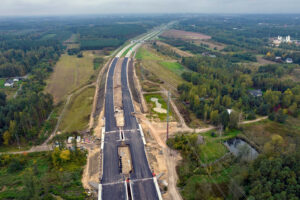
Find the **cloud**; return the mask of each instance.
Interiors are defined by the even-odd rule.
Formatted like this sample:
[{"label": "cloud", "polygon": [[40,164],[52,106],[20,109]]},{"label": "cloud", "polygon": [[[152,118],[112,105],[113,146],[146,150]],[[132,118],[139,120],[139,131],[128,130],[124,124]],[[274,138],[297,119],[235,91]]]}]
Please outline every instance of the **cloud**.
[{"label": "cloud", "polygon": [[286,1],[278,0],[1,0],[0,15],[65,15],[88,14],[98,14],[121,13],[300,13],[300,0],[284,0]]}]

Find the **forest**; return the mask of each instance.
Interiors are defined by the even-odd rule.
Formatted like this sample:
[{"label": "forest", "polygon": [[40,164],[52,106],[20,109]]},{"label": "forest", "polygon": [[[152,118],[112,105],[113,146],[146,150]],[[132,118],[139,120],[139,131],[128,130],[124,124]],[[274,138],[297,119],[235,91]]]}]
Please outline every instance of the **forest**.
[{"label": "forest", "polygon": [[127,40],[145,32],[147,32],[145,31],[153,26],[145,24],[144,25],[140,24],[113,24],[111,25],[101,25],[92,27],[80,28],[76,31],[80,34],[80,46],[81,50],[91,50],[102,49],[106,47],[117,47],[124,43]]},{"label": "forest", "polygon": [[49,34],[46,31],[43,35],[36,32],[28,32],[30,33],[15,35],[14,37],[11,35],[1,42],[1,62],[3,63],[0,67],[1,71],[0,72],[2,77],[7,77],[22,76],[29,74],[27,79],[25,79],[21,89],[16,97],[17,98],[7,99],[5,93],[0,94],[1,101],[0,108],[0,144],[8,145],[14,143],[22,143],[32,141],[29,143],[35,143],[41,131],[41,128],[48,117],[53,108],[52,95],[43,93],[43,89],[46,84],[45,80],[52,71],[55,64],[63,50],[62,41],[69,37],[71,34],[63,34],[63,36],[58,35],[48,39],[40,39]]}]

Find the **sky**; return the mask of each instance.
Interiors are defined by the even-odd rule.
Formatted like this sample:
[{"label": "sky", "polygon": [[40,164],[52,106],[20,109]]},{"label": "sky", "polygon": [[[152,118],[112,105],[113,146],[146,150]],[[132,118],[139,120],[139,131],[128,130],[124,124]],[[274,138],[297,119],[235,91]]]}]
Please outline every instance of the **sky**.
[{"label": "sky", "polygon": [[300,13],[300,0],[0,0],[0,15],[5,16],[17,16],[48,15],[71,15],[94,14],[122,14],[157,13],[222,13],[220,14],[229,13]]}]

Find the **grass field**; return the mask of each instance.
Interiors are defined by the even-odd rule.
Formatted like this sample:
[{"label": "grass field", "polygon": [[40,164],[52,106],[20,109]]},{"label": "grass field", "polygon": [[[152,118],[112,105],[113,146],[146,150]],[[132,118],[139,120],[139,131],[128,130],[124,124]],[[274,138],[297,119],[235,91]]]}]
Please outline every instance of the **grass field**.
[{"label": "grass field", "polygon": [[66,132],[78,131],[83,130],[87,127],[92,107],[94,94],[95,92],[95,87],[89,87],[80,93],[75,96],[73,96],[60,125],[59,130]]},{"label": "grass field", "polygon": [[166,68],[170,70],[179,76],[183,73],[182,72],[186,71],[185,70],[184,65],[183,67],[180,63],[176,62],[160,62],[161,65]]},{"label": "grass field", "polygon": [[[46,153],[33,153],[29,154],[8,156],[8,155],[0,156],[0,159],[3,163],[0,168],[0,199],[41,199],[37,197],[43,196],[43,199],[57,199],[80,200],[85,198],[84,190],[81,183],[81,178],[83,162],[70,161],[64,165],[64,170],[57,170],[53,168],[50,154]],[[20,169],[15,168],[18,166],[12,164],[15,160],[19,161],[18,168]],[[38,192],[43,191],[43,194]]]},{"label": "grass field", "polygon": [[167,89],[172,90],[172,92],[176,92],[177,90],[177,85],[184,82],[179,73],[182,73],[179,71],[184,70],[184,69],[172,59],[161,54],[160,54],[153,49],[149,47],[144,47],[140,48],[136,56],[140,60],[142,67],[146,69],[148,71],[153,74],[159,79],[163,81],[163,86]]},{"label": "grass field", "polygon": [[203,163],[209,163],[214,161],[220,158],[228,152],[227,148],[223,145],[223,142],[231,138],[233,138],[237,136],[237,135],[241,133],[241,131],[235,130],[231,130],[233,131],[223,133],[223,135],[214,137],[211,135],[212,131],[208,132],[203,134],[205,142],[205,144],[201,145],[200,150],[201,148],[200,158]]},{"label": "grass field", "polygon": [[149,51],[148,49],[142,47],[141,49],[140,47],[136,55],[136,59],[145,60],[163,60],[163,59],[154,53]]},{"label": "grass field", "polygon": [[90,52],[83,52],[84,57],[78,58],[75,56],[70,56],[66,54],[62,55],[55,68],[53,73],[47,81],[46,91],[52,94],[54,98],[54,102],[57,103],[62,100],[67,96],[67,94],[84,85],[88,83],[92,75],[95,73],[94,68],[93,60],[95,55]]},{"label": "grass field", "polygon": [[[159,103],[162,104],[162,108],[167,110],[167,103],[164,99],[160,94],[145,94],[144,96],[147,103],[147,104],[151,104],[151,111],[152,117],[156,117],[160,119],[160,121],[166,121],[167,117],[167,114],[165,113],[159,113],[154,111],[155,106],[156,108],[155,102],[151,101],[151,98],[157,98]],[[173,114],[170,108],[170,120],[172,120],[173,116]]]}]

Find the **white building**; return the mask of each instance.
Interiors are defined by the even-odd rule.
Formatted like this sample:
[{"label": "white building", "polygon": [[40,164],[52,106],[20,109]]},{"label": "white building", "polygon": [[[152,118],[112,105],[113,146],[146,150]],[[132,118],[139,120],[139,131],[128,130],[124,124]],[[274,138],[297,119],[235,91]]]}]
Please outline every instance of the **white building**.
[{"label": "white building", "polygon": [[276,46],[278,46],[282,43],[289,43],[293,42],[291,39],[290,35],[286,36],[284,39],[282,36],[278,36],[276,40],[275,38],[273,41],[273,44]]}]

